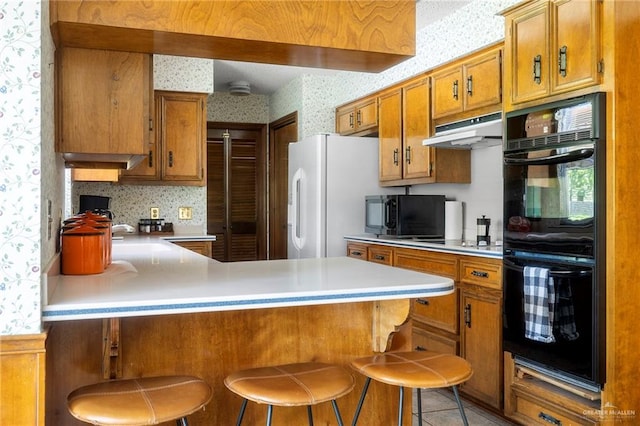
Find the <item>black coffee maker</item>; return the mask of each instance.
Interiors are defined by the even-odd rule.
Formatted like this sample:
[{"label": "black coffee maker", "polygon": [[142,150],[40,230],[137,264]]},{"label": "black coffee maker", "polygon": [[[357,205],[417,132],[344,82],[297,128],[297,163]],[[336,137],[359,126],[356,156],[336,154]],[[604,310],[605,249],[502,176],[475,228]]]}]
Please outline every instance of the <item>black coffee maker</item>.
[{"label": "black coffee maker", "polygon": [[79,214],[89,211],[106,216],[110,219],[113,219],[113,215],[110,210],[110,202],[111,198],[102,196],[90,195],[80,195],[79,200]]}]

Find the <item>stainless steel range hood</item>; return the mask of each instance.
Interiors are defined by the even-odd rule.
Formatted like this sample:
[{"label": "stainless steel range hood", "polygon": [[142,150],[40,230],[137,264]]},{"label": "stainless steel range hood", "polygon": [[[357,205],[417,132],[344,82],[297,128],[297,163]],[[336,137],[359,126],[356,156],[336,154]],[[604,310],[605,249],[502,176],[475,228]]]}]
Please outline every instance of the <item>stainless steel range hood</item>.
[{"label": "stainless steel range hood", "polygon": [[502,145],[502,129],[503,125],[501,112],[489,115],[465,120],[436,127],[435,136],[424,140],[422,145],[458,149],[472,149],[498,145]]}]

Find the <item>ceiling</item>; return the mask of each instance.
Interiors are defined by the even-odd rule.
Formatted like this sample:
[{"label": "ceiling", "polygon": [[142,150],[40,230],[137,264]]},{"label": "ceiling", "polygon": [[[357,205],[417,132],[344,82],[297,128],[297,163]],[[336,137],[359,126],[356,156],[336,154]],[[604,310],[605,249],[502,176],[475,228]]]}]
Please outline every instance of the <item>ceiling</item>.
[{"label": "ceiling", "polygon": [[[222,60],[214,60],[214,92],[229,92],[228,83],[239,81],[247,81],[250,85],[252,94],[271,95],[289,82],[304,74],[321,75],[334,75],[343,71],[312,68],[242,62]],[[419,30],[432,23],[439,20],[471,2],[473,0],[417,0],[416,7],[416,30]]]}]

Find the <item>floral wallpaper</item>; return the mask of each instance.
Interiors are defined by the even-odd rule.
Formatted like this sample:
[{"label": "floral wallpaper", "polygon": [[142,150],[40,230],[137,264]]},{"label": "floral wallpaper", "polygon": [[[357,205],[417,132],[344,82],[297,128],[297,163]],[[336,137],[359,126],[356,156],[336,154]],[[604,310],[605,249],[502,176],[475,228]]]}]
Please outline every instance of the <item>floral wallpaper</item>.
[{"label": "floral wallpaper", "polygon": [[[48,28],[48,1],[24,1],[0,0],[0,132],[2,136],[0,179],[0,254],[2,261],[0,272],[0,334],[24,334],[40,332],[40,276],[56,253],[56,231],[63,211],[77,209],[77,194],[111,195],[116,220],[129,223],[147,215],[149,206],[159,207],[162,216],[171,221],[179,206],[193,206],[194,219],[188,224],[195,227],[203,226],[206,213],[201,208],[206,192],[204,188],[174,187],[122,186],[100,183],[77,183],[72,185],[64,180],[64,170],[60,157],[53,152],[53,47]],[[495,41],[503,37],[503,19],[495,14],[520,0],[473,0],[468,5],[417,33],[417,56],[384,72],[376,74],[341,72],[331,77],[305,76],[293,81],[272,96],[253,95],[241,98],[222,93],[211,94],[208,103],[208,120],[267,123],[298,110],[300,137],[334,129],[334,110],[336,106],[387,86]],[[212,61],[176,57],[154,57],[156,87],[171,90],[212,92]],[[49,220],[54,232],[50,239],[48,230]],[[418,2],[416,7],[425,7],[426,2]],[[65,206],[67,197],[73,205]]]},{"label": "floral wallpaper", "polygon": [[2,135],[0,181],[0,304],[0,335],[40,333],[40,274],[42,269],[41,248],[41,138],[42,103],[41,92],[42,77],[41,56],[41,2],[20,3],[11,1],[1,1],[0,9],[0,127]]}]

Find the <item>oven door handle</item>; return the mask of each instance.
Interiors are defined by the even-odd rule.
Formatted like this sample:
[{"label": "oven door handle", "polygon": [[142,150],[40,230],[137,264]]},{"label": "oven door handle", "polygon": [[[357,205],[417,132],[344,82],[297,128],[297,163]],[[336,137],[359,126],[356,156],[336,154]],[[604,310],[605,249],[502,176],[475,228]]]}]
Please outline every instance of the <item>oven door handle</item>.
[{"label": "oven door handle", "polygon": [[[536,158],[512,158],[509,154],[505,154],[504,159],[504,163],[508,165],[550,165],[567,163],[584,159],[589,158],[594,154],[594,148],[585,148],[576,151]],[[513,155],[520,155],[518,154],[510,154]]]},{"label": "oven door handle", "polygon": [[[551,269],[548,273],[552,276],[560,278],[561,277],[582,276],[586,276],[592,273],[592,269],[584,269],[562,270],[555,270]],[[507,259],[503,259],[503,263],[505,267],[513,270],[522,271],[524,270],[524,267],[517,264]]]}]

